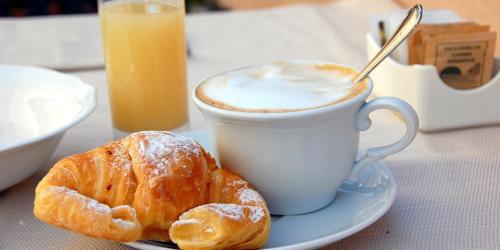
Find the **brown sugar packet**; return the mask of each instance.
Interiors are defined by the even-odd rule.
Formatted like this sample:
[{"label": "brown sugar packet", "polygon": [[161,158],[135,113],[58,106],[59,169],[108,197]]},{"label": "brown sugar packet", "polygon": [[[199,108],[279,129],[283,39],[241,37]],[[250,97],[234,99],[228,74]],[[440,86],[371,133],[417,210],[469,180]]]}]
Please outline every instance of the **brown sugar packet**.
[{"label": "brown sugar packet", "polygon": [[444,34],[457,33],[467,33],[482,32],[489,31],[490,27],[489,25],[480,25],[476,23],[470,22],[458,22],[460,23],[440,24],[425,24],[420,26],[422,36],[432,36]]},{"label": "brown sugar packet", "polygon": [[417,27],[410,35],[408,39],[408,50],[409,64],[423,64],[423,60],[424,48],[422,39],[421,35],[421,31],[420,27],[417,26]]},{"label": "brown sugar packet", "polygon": [[417,27],[414,32],[410,35],[408,43],[409,49],[409,64],[424,64],[424,59],[426,40],[433,36],[438,35],[453,33],[466,33],[481,32],[485,32],[489,31],[489,25],[479,25],[475,23],[471,22],[460,22],[462,23],[442,24],[422,24]]},{"label": "brown sugar packet", "polygon": [[425,51],[424,64],[432,64],[436,66],[438,73],[443,81],[451,87],[459,89],[466,89],[480,86],[491,79],[494,49],[496,36],[496,32],[477,32],[473,33],[455,33],[431,36],[424,39]]}]

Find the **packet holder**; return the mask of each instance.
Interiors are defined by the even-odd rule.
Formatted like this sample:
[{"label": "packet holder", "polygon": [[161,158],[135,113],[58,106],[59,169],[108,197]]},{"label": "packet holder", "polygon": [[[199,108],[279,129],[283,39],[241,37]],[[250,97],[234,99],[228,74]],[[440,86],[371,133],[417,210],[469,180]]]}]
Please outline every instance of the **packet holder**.
[{"label": "packet holder", "polygon": [[[500,58],[495,57],[493,62],[492,79],[488,82],[479,87],[471,89],[455,89],[449,86],[441,80],[436,69],[433,65],[408,65],[399,63],[389,56],[370,74],[374,84],[373,95],[378,96],[393,96],[407,101],[417,112],[420,122],[420,131],[427,132],[496,124],[500,124]],[[372,58],[381,48],[380,44],[372,34],[368,32],[366,36],[367,54],[368,58]]]}]

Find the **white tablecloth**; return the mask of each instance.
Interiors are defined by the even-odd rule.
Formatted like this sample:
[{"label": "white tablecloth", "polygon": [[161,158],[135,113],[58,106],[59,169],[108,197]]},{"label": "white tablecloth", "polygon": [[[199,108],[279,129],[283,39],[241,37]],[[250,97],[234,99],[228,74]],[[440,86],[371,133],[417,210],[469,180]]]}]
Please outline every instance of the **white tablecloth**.
[{"label": "white tablecloth", "polygon": [[[487,127],[430,134],[419,134],[410,148],[385,159],[399,184],[398,195],[394,204],[385,216],[368,228],[324,249],[500,249],[500,138],[500,126]],[[289,59],[308,59],[332,61],[360,68],[365,62],[364,35],[369,30],[368,19],[370,15],[397,7],[388,0],[344,0],[329,5],[315,6],[305,5],[247,12],[194,14],[187,17],[187,32],[192,55],[189,61],[189,87],[214,73],[243,65]],[[86,237],[39,222],[31,214],[34,187],[54,162],[65,156],[87,150],[107,142],[112,136],[104,70],[94,70],[75,74],[98,89],[98,107],[91,116],[68,132],[49,163],[27,180],[0,194],[0,249],[128,249],[121,244]],[[35,18],[26,20],[8,19],[0,20],[0,62],[36,65],[61,69],[95,68],[103,65],[97,16],[75,16],[77,17]],[[389,112],[377,111],[372,115],[373,127],[367,132],[362,133],[362,147],[389,144],[403,134],[404,125]],[[181,130],[203,129],[205,124],[199,112],[190,106],[190,123]]]}]

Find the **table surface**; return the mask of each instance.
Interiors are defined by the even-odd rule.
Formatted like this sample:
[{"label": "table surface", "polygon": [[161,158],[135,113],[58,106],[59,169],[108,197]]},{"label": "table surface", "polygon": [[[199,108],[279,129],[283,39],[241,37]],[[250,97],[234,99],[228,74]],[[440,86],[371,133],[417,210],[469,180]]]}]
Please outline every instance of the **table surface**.
[{"label": "table surface", "polygon": [[[408,148],[385,159],[399,185],[397,198],[391,209],[379,221],[362,231],[323,249],[500,249],[500,126],[485,127],[428,134],[420,133]],[[96,15],[84,16],[16,19],[0,19],[0,63],[13,63],[43,66],[69,71],[98,89],[98,107],[86,120],[68,131],[49,163],[30,178],[0,194],[0,249],[128,249],[125,245],[83,236],[39,222],[32,214],[34,188],[50,166],[60,158],[96,147],[112,139],[112,131],[98,22]],[[244,65],[287,59],[308,59],[332,61],[359,68],[366,62],[365,55],[364,35],[369,29],[368,20],[371,15],[396,8],[390,0],[345,0],[322,6],[303,5],[256,11],[196,14],[187,16],[187,35],[192,54],[189,60],[189,87],[216,72]],[[361,145],[365,147],[386,144],[394,141],[404,133],[404,125],[389,112],[377,111],[372,116],[374,124],[370,130],[362,133]],[[190,104],[190,122],[177,131],[204,129],[205,123],[199,112]]]}]

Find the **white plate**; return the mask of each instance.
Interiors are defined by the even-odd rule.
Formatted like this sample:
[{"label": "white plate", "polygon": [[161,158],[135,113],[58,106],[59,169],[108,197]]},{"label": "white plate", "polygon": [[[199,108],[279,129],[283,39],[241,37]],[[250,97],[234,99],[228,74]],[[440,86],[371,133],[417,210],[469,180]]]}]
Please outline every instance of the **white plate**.
[{"label": "white plate", "polygon": [[[389,209],[393,202],[396,194],[396,184],[392,175],[384,161],[377,161],[373,168],[369,168],[362,173],[357,181],[367,187],[350,185],[346,183],[339,192],[333,202],[326,207],[316,212],[293,216],[273,216],[270,239],[263,249],[276,250],[314,249],[327,245],[354,234],[367,227],[379,219]],[[174,244],[152,241],[139,241],[124,244],[138,249],[151,250],[177,249]],[[210,152],[213,152],[207,131],[196,131],[183,134],[196,140]]]}]

